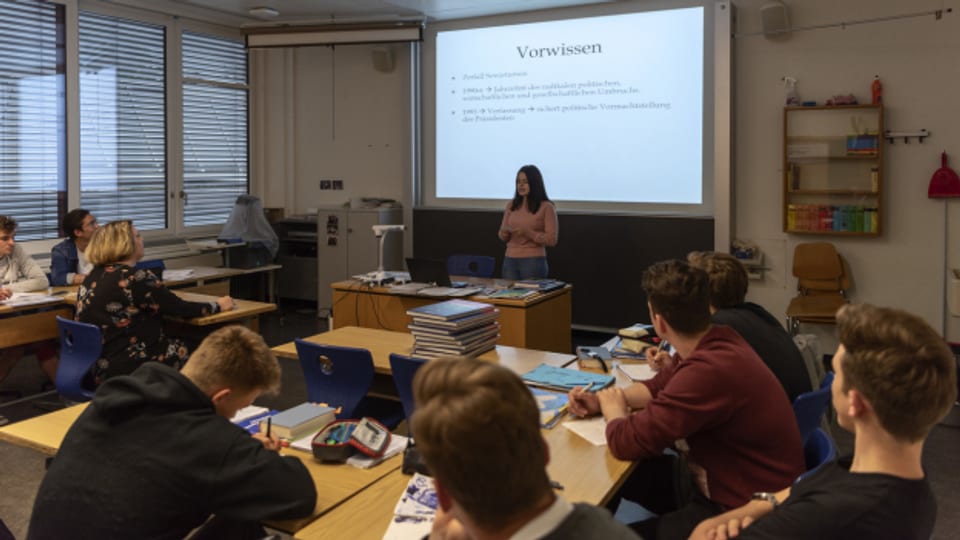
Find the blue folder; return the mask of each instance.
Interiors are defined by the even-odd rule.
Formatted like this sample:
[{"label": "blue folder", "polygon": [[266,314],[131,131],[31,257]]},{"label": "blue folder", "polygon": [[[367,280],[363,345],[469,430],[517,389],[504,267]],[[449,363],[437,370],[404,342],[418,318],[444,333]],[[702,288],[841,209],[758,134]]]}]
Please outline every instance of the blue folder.
[{"label": "blue folder", "polygon": [[614,384],[615,377],[611,376],[542,364],[522,376],[523,381],[529,385],[558,390],[567,391],[593,383],[591,390],[595,391]]}]

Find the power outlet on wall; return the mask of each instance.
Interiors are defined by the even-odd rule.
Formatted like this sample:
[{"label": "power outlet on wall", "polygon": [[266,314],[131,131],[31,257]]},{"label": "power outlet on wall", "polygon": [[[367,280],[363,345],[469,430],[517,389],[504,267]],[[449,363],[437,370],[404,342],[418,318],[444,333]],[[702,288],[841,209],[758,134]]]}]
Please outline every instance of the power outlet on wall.
[{"label": "power outlet on wall", "polygon": [[319,186],[320,190],[342,190],[344,189],[343,185],[344,183],[342,179],[320,179]]}]

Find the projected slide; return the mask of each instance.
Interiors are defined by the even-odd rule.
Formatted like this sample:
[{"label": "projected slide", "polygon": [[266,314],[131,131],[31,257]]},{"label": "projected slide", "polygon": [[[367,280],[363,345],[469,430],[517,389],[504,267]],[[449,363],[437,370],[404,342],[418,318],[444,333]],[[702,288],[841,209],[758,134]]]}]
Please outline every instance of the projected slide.
[{"label": "projected slide", "polygon": [[542,168],[549,196],[554,200],[701,204],[703,176],[704,16],[702,7],[440,32],[436,39],[436,197],[441,198],[511,198],[514,175],[521,165],[532,163]]}]

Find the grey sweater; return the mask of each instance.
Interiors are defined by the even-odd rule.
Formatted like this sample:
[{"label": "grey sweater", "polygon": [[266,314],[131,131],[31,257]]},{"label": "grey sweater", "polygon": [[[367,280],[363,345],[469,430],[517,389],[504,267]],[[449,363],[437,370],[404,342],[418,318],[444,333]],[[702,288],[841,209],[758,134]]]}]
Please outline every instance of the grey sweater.
[{"label": "grey sweater", "polygon": [[16,244],[11,255],[0,257],[0,285],[16,292],[33,291],[48,288],[48,282],[46,275],[41,268],[23,249],[20,245]]}]

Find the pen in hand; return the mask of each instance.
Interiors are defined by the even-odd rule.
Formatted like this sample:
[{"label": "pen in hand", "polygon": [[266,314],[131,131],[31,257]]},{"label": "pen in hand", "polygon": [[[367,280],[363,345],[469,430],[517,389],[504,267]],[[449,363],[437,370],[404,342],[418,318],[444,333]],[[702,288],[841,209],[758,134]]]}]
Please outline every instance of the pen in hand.
[{"label": "pen in hand", "polygon": [[267,426],[266,435],[267,439],[270,439],[271,435],[272,423],[272,417],[268,417],[267,422]]}]

